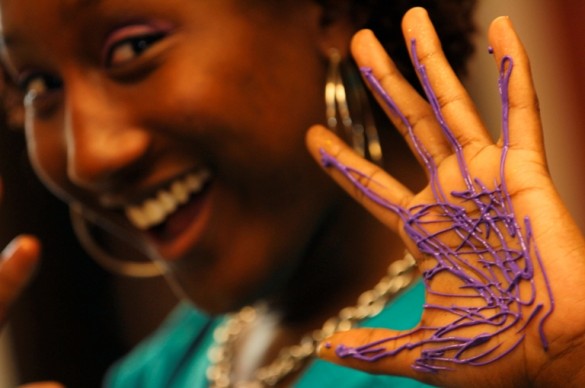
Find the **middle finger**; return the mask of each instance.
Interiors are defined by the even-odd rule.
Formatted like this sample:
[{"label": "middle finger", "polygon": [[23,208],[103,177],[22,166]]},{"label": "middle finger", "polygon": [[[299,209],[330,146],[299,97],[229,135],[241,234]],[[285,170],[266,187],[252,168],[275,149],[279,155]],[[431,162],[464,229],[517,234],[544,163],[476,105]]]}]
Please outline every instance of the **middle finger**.
[{"label": "middle finger", "polygon": [[428,173],[433,160],[441,159],[451,152],[449,144],[441,133],[440,128],[429,105],[401,74],[396,66],[370,30],[364,30],[357,33],[352,42],[352,53],[358,65],[363,69],[369,69],[369,74],[365,74],[366,81],[380,105],[384,110],[394,125],[404,138],[421,164],[426,167]]},{"label": "middle finger", "polygon": [[439,39],[426,11],[420,7],[409,10],[403,19],[403,31],[405,40],[410,49],[411,58],[442,133],[455,151],[470,146],[482,147],[492,143],[492,139],[480,118],[474,103],[450,65],[442,49]]}]

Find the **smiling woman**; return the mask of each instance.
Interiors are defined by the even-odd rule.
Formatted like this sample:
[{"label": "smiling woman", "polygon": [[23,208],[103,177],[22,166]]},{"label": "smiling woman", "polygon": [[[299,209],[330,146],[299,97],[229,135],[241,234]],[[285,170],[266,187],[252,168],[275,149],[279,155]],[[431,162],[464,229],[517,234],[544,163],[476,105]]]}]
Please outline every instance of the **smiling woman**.
[{"label": "smiling woman", "polygon": [[[525,159],[511,144],[509,170],[530,172],[541,191],[532,197],[517,175],[501,173],[499,145],[492,143],[453,71],[462,73],[470,51],[472,0],[418,1],[281,1],[113,0],[94,2],[0,0],[4,62],[25,95],[27,151],[37,174],[51,191],[67,203],[100,239],[93,242],[119,258],[136,254],[154,261],[182,302],[160,330],[108,373],[105,386],[336,386],[409,386],[429,384],[476,384],[493,370],[429,374],[407,368],[409,358],[397,357],[399,368],[376,364],[373,370],[406,376],[368,375],[313,359],[318,343],[327,335],[356,326],[379,326],[395,329],[413,328],[421,318],[436,331],[440,331],[441,292],[457,295],[443,273],[436,277],[439,292],[416,276],[414,255],[425,272],[443,257],[440,243],[429,248],[416,238],[405,220],[364,199],[357,188],[375,185],[379,197],[408,212],[421,204],[438,210],[461,197],[461,165],[469,165],[480,182],[506,181],[513,208],[529,211],[547,202],[552,214],[565,214],[543,167],[536,115],[529,111],[526,146],[535,152]],[[513,76],[509,100],[520,105],[531,101],[530,85],[524,53],[510,25],[499,20],[490,31],[496,58],[511,54],[518,63],[519,82]],[[358,64],[369,68],[385,93],[396,96],[397,108],[377,108],[365,92],[349,48],[353,35],[353,55]],[[314,158],[322,162],[323,152],[359,177],[355,186],[332,168],[326,169],[338,182],[326,179]],[[411,84],[427,68],[429,86],[438,97],[434,112]],[[550,265],[551,247],[537,215],[531,213],[539,251]],[[515,381],[532,381],[548,358],[540,352],[529,369],[510,376]],[[565,250],[581,255],[585,245],[567,215],[562,224],[574,243]],[[373,141],[383,149],[383,161],[374,166],[364,159]],[[466,240],[473,248],[471,273],[482,273],[483,249]],[[452,150],[439,128],[451,128],[461,147]],[[14,264],[36,258],[31,251],[6,254]],[[513,244],[515,238],[506,235],[499,240],[487,238],[487,244]],[[453,248],[449,233],[430,237]],[[438,37],[424,9],[409,7],[426,5],[439,33]],[[417,158],[428,171],[430,183],[426,186]],[[433,308],[423,310],[426,285]],[[520,363],[524,355],[520,350],[507,359]],[[330,129],[313,128],[306,137],[308,127],[328,122]],[[365,27],[373,29],[382,45],[368,32],[355,33]],[[333,132],[348,140],[354,151],[340,142]],[[477,154],[485,157],[481,166],[471,162]],[[343,192],[342,187],[356,196],[357,203]],[[396,111],[404,111],[404,120],[397,120]],[[534,327],[522,320],[530,334]],[[361,201],[374,218],[357,204]]]}]

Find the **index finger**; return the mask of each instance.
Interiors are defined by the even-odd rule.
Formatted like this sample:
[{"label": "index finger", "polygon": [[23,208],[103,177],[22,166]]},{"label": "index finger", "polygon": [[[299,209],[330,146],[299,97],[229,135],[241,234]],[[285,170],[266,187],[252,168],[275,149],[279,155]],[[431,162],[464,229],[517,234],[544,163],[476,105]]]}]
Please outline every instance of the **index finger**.
[{"label": "index finger", "polygon": [[0,257],[0,325],[5,318],[9,307],[22,291],[30,278],[37,264],[40,253],[40,244],[36,238],[29,236],[21,236],[13,240],[2,253]]}]

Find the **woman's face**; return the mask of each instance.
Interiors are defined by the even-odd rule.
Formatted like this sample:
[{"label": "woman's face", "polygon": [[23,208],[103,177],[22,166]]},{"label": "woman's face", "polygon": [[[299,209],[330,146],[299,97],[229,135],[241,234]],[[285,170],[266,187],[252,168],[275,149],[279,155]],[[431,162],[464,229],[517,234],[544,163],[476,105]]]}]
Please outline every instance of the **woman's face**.
[{"label": "woman's face", "polygon": [[26,91],[26,133],[30,155],[38,174],[51,189],[67,201],[77,201],[137,240],[147,250],[154,250],[170,268],[175,279],[192,300],[211,311],[224,310],[265,289],[301,256],[339,195],[304,150],[304,132],[310,125],[324,120],[322,93],[326,63],[320,8],[309,1],[286,2],[287,6],[262,5],[238,0],[1,0],[2,31],[5,41],[3,52],[11,71]]}]

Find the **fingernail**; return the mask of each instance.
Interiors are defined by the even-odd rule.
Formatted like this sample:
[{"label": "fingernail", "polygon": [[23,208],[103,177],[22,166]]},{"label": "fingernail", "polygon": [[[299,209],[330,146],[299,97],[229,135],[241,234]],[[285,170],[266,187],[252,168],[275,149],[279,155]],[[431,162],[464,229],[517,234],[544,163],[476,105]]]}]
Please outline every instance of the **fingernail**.
[{"label": "fingernail", "polygon": [[322,355],[323,352],[331,349],[332,345],[329,341],[322,341],[324,342],[320,342],[317,347],[316,352],[318,356]]},{"label": "fingernail", "polygon": [[18,249],[20,245],[19,242],[20,238],[15,238],[17,239],[12,240],[4,249],[1,254],[3,262],[5,260],[6,260],[14,255]]}]

